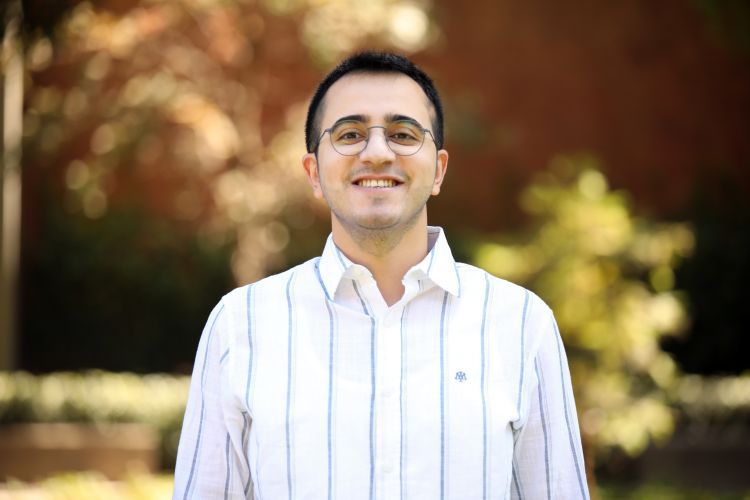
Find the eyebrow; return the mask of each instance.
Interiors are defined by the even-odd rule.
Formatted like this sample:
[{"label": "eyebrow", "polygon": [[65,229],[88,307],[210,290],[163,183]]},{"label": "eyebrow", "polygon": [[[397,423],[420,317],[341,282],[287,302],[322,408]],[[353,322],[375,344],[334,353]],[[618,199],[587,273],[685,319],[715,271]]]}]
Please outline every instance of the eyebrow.
[{"label": "eyebrow", "polygon": [[[334,128],[341,123],[346,122],[357,122],[366,123],[370,122],[370,117],[366,115],[358,114],[347,115],[336,120],[330,128]],[[401,121],[406,121],[411,122],[423,128],[423,125],[417,120],[406,115],[396,114],[387,114],[385,117],[385,123],[391,123]]]}]

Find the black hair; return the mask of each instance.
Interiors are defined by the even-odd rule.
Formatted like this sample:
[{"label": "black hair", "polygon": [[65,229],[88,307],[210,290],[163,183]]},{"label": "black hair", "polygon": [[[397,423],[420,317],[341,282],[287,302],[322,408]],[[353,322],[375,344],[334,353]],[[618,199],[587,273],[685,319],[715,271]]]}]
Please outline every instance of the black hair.
[{"label": "black hair", "polygon": [[308,152],[313,152],[317,147],[320,134],[321,106],[327,92],[333,84],[344,76],[351,73],[400,73],[409,77],[417,83],[422,89],[432,105],[434,113],[432,127],[433,137],[438,150],[443,148],[443,113],[442,104],[438,93],[430,77],[406,57],[392,53],[380,52],[361,52],[344,60],[324,78],[317,88],[309,104],[306,121],[305,130],[306,147]]}]

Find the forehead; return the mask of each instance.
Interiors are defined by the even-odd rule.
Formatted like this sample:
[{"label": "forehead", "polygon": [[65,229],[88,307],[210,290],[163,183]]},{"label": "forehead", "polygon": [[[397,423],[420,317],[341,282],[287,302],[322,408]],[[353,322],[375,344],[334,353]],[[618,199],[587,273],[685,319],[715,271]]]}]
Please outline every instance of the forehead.
[{"label": "forehead", "polygon": [[399,73],[355,73],[346,75],[334,83],[327,92],[324,100],[321,124],[326,128],[343,116],[356,115],[364,115],[372,122],[382,121],[386,115],[406,115],[419,121],[423,126],[427,126],[432,116],[430,102],[419,84],[407,76]]}]

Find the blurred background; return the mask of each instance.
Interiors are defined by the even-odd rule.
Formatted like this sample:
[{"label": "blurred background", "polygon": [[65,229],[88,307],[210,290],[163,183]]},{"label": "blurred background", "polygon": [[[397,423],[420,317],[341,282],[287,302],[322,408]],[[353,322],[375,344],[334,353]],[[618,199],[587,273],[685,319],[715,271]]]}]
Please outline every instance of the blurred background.
[{"label": "blurred background", "polygon": [[197,340],[211,307],[229,290],[318,255],[330,228],[327,209],[312,199],[300,164],[307,99],[322,76],[343,56],[363,48],[393,50],[409,55],[434,78],[444,98],[450,167],[443,193],[429,203],[430,223],[443,226],[457,258],[536,291],[555,311],[569,355],[593,496],[600,498],[750,498],[750,340],[744,296],[750,270],[750,4],[741,0],[679,0],[621,2],[514,0],[133,0],[5,0],[0,7],[2,43],[2,249],[0,320],[0,498],[169,498],[174,457]]}]

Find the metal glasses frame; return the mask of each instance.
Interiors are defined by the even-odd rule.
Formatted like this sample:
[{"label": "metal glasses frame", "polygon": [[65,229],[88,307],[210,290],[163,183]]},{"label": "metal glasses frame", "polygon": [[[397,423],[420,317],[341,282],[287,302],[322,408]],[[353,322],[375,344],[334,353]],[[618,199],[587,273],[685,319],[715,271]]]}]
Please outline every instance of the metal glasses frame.
[{"label": "metal glasses frame", "polygon": [[[337,126],[335,125],[324,130],[321,134],[317,142],[314,152],[317,154],[319,147],[324,135],[328,133],[332,148],[339,154],[343,156],[356,156],[362,153],[368,146],[371,135],[369,132],[371,129],[378,128],[383,129],[384,133],[387,128],[386,126],[377,126],[365,127],[368,132],[367,138],[363,141],[363,145],[361,149],[355,153],[346,154],[339,151],[334,144],[331,134],[332,130]],[[414,124],[425,134],[420,145],[413,153],[403,154],[396,152],[391,146],[390,142],[387,137],[384,136],[387,147],[395,154],[399,156],[412,156],[418,153],[424,145],[426,135],[429,134],[433,142],[435,142],[434,136],[430,129],[422,127],[419,123]]]}]

